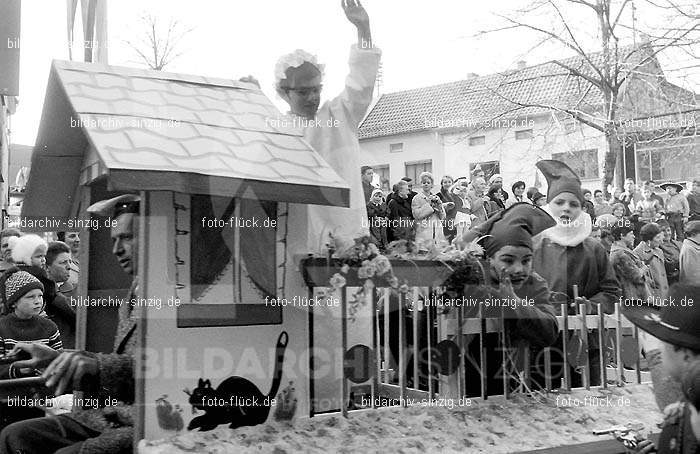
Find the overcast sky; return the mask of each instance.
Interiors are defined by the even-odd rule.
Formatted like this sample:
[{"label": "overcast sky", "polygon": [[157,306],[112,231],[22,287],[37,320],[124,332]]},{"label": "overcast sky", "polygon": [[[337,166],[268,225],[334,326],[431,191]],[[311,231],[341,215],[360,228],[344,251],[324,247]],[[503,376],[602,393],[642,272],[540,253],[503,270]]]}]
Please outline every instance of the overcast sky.
[{"label": "overcast sky", "polygon": [[[260,80],[263,91],[282,109],[284,104],[275,97],[273,89],[273,68],[278,56],[300,47],[317,55],[326,66],[324,97],[334,96],[341,89],[347,69],[347,58],[350,44],[356,41],[355,29],[344,16],[339,0],[268,1],[200,0],[196,2],[181,0],[112,0],[108,10],[109,32],[109,64],[126,66],[144,66],[124,40],[136,40],[145,30],[139,19],[145,12],[156,16],[165,24],[172,18],[181,22],[184,28],[194,29],[181,40],[178,50],[184,53],[165,70],[234,79],[251,73]],[[464,79],[468,73],[487,74],[514,68],[518,60],[525,59],[529,65],[570,56],[574,53],[554,44],[536,47],[537,39],[526,31],[513,31],[474,37],[478,31],[492,28],[498,23],[495,14],[511,12],[528,2],[520,0],[483,1],[479,0],[365,0],[364,4],[370,16],[374,41],[382,50],[384,81],[381,92],[389,92]],[[65,2],[60,0],[22,0],[20,91],[20,104],[12,124],[13,143],[34,144],[42,107],[51,59],[68,59]],[[700,91],[700,67],[668,73],[671,80],[692,90]],[[579,9],[570,12],[580,30],[597,30],[580,14],[586,11]],[[683,61],[683,55],[677,54],[672,61],[661,61],[665,67],[693,66],[699,63]],[[638,25],[648,20],[660,20],[660,14],[647,14],[639,7],[637,13]],[[594,49],[595,35],[589,32],[584,44]]]}]

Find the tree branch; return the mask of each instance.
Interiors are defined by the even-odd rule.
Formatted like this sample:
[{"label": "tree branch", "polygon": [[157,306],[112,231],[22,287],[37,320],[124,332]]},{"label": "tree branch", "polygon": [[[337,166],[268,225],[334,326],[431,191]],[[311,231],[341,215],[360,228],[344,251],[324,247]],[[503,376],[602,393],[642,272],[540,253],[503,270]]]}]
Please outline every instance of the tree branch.
[{"label": "tree branch", "polygon": [[602,80],[604,76],[597,67],[593,63],[584,50],[577,45],[574,45],[552,32],[533,25],[520,22],[506,16],[498,15],[500,17],[513,24],[517,27],[525,28],[544,34],[561,43],[567,47],[575,51],[580,56],[589,63],[590,66],[598,73]]}]

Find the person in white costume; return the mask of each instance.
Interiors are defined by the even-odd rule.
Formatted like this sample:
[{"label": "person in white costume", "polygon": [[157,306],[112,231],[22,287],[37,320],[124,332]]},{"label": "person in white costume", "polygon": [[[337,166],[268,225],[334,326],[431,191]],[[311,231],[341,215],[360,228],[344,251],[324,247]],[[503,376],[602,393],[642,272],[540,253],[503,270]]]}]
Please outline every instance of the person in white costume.
[{"label": "person in white costume", "polygon": [[[368,14],[358,0],[343,0],[341,4],[347,18],[357,29],[359,42],[351,47],[349,60],[350,72],[346,79],[345,88],[338,96],[319,107],[322,87],[323,69],[314,56],[302,50],[281,57],[275,68],[276,88],[278,95],[289,104],[294,126],[303,128],[304,137],[308,142],[350,187],[350,208],[323,206],[319,205],[304,207],[307,214],[307,252],[321,252],[330,236],[351,238],[368,234],[366,223],[367,216],[360,175],[360,150],[357,134],[359,125],[371,103],[381,52],[373,47]],[[294,216],[294,210],[290,210],[290,218]]]}]

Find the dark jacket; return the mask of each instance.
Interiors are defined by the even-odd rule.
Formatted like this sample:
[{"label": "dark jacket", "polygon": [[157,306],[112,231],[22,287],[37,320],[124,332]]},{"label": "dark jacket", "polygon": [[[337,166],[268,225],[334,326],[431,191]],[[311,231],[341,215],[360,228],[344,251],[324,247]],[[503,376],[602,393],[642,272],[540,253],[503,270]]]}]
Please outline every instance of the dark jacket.
[{"label": "dark jacket", "polygon": [[[700,193],[689,192],[686,196],[689,207],[689,214],[690,220],[700,220]],[[663,207],[663,201],[662,204]]]},{"label": "dark jacket", "polygon": [[397,196],[388,203],[389,217],[388,242],[404,239],[411,240],[414,236],[414,221],[411,204],[412,204],[410,196],[404,199],[399,196]]},{"label": "dark jacket", "polygon": [[642,300],[646,301],[651,294],[651,290],[649,284],[648,274],[645,270],[645,266],[640,258],[629,249],[618,246],[614,243],[611,247],[610,258],[610,263],[614,270],[624,298],[631,300]]},{"label": "dark jacket", "polygon": [[391,192],[386,196],[385,204],[386,203],[388,207],[388,205],[392,199],[397,198],[399,198],[398,192],[395,190]]},{"label": "dark jacket", "polygon": [[135,416],[132,405],[135,397],[134,358],[137,337],[135,332],[138,318],[138,313],[129,302],[136,296],[136,279],[134,279],[132,286],[118,310],[119,317],[114,342],[114,352],[109,354],[97,353],[99,368],[99,381],[93,385],[100,390],[99,397],[101,402],[116,399],[119,405],[93,409],[74,408],[69,417],[101,433],[99,436],[85,440],[79,452],[81,454],[122,454],[131,453],[133,449],[133,427]]},{"label": "dark jacket", "polygon": [[659,247],[662,251],[664,255],[664,263],[668,280],[668,284],[671,285],[678,282],[680,270],[679,257],[680,257],[681,243],[672,239],[667,242],[665,241],[660,244]]},{"label": "dark jacket", "polygon": [[[589,237],[576,246],[566,247],[553,242],[548,238],[543,238],[534,246],[533,267],[548,283],[551,291],[566,294],[570,300],[573,299],[573,285],[577,283],[579,296],[587,298],[594,304],[601,303],[604,312],[610,314],[614,312],[614,305],[620,296],[619,285],[614,272],[609,262],[608,254],[600,243]],[[574,310],[570,307],[570,315],[576,314]]]},{"label": "dark jacket", "polygon": [[370,184],[365,182],[366,181],[362,181],[362,185],[365,201],[365,203],[368,203],[371,197],[372,192],[376,189],[375,187]]},{"label": "dark jacket", "polygon": [[457,211],[457,200],[459,197],[453,195],[443,189],[437,194],[443,203],[451,202],[455,204],[451,209],[445,209],[446,216],[444,221],[443,232],[446,238],[452,238],[456,232],[454,225],[454,221]]},{"label": "dark jacket", "polygon": [[583,205],[586,209],[587,214],[588,213],[594,223],[596,218],[594,203],[588,200],[583,201]]},{"label": "dark jacket", "polygon": [[387,222],[389,214],[389,210],[386,204],[382,202],[378,206],[369,201],[366,206],[368,216],[370,237],[371,236],[375,243],[380,249],[384,249],[388,245],[387,236]]},{"label": "dark jacket", "polygon": [[[550,301],[550,292],[546,281],[534,272],[520,289],[515,290],[516,295],[523,299],[534,300],[533,306],[518,306],[517,312],[508,309],[504,311],[506,326],[507,349],[513,353],[514,364],[519,371],[523,370],[526,362],[526,347],[530,347],[529,365],[534,369],[539,352],[542,348],[552,345],[558,337],[558,327],[555,310]],[[486,354],[486,390],[488,395],[503,395],[503,383],[502,352],[498,333],[487,333],[484,338],[484,347]],[[467,346],[467,355],[465,363],[466,383],[466,392],[468,396],[479,396],[481,391],[481,371],[479,334],[465,335]],[[497,288],[498,283],[492,280],[492,288]],[[484,314],[489,318],[495,314]]]},{"label": "dark jacket", "polygon": [[665,418],[662,424],[662,429],[657,448],[659,454],[696,454],[700,453],[700,446],[692,431],[690,417],[690,411],[686,402],[679,402],[668,407],[665,411]]},{"label": "dark jacket", "polygon": [[507,199],[507,193],[501,189],[493,187],[488,191],[487,195],[493,205],[495,209],[494,211],[505,209],[505,202]]},{"label": "dark jacket", "polygon": [[[604,313],[610,314],[614,312],[615,304],[619,299],[620,291],[615,273],[609,261],[608,253],[598,241],[590,237],[584,238],[582,242],[574,246],[564,246],[553,241],[547,237],[535,237],[534,246],[533,267],[548,283],[551,291],[566,296],[566,300],[573,301],[573,284],[578,286],[578,296],[586,298],[592,303],[588,314],[597,314],[597,306],[599,302]],[[600,369],[598,359],[601,347],[598,333],[588,332],[588,339],[591,385],[597,386],[600,382]],[[582,375],[571,372],[571,386],[582,386]],[[576,315],[576,306],[569,305],[567,309],[569,315]],[[569,353],[573,353],[578,342],[569,342]],[[557,352],[554,356],[553,364],[558,363],[560,359]],[[555,368],[557,374],[562,373]]]}]

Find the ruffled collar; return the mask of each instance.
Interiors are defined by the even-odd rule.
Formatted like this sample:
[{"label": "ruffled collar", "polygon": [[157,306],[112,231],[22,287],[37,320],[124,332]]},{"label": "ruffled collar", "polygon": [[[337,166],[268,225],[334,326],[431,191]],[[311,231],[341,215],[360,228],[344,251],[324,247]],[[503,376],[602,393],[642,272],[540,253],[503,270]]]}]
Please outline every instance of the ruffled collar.
[{"label": "ruffled collar", "polygon": [[[558,224],[542,232],[538,235],[540,239],[547,238],[553,242],[562,246],[571,247],[581,244],[590,234],[592,230],[592,222],[590,216],[586,213],[582,211],[578,218],[567,224],[562,223],[559,219],[554,218]],[[548,204],[544,209],[545,211],[554,217]]]}]

